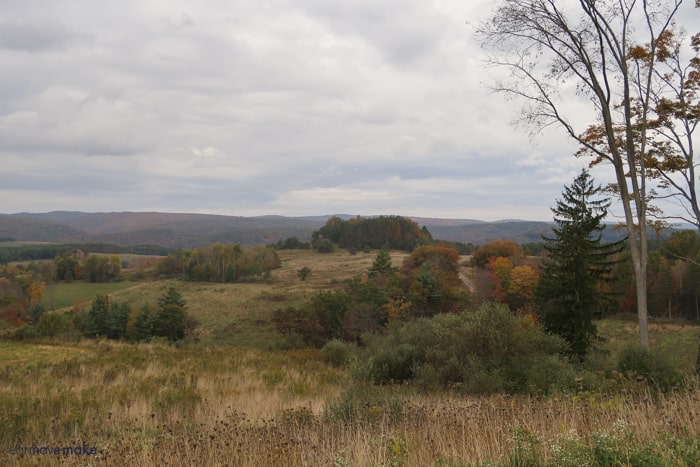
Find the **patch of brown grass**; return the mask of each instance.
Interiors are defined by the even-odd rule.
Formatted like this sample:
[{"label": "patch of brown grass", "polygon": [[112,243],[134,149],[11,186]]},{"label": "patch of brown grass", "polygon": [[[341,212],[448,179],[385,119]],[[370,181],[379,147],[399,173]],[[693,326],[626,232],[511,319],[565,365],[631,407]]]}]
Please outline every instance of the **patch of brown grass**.
[{"label": "patch of brown grass", "polygon": [[[40,346],[37,359],[27,358],[36,346],[21,344],[0,347],[0,359],[18,362],[0,368],[0,464],[5,465],[184,465],[367,465],[459,465],[506,460],[512,451],[514,438],[525,433],[539,440],[541,459],[553,459],[557,439],[575,433],[585,444],[597,433],[614,430],[622,424],[634,435],[626,442],[639,444],[659,442],[669,436],[700,437],[700,393],[696,391],[665,395],[609,396],[585,393],[547,398],[496,396],[473,397],[451,392],[425,394],[406,387],[373,387],[358,385],[348,388],[348,373],[322,364],[317,351],[264,352],[215,346],[175,347],[155,344],[133,345],[105,342],[95,342],[60,348],[60,356],[51,360]],[[9,449],[19,446],[79,446],[84,443],[99,450],[96,456],[11,455]],[[330,409],[343,401],[342,392],[375,394],[350,407],[344,417]]]}]

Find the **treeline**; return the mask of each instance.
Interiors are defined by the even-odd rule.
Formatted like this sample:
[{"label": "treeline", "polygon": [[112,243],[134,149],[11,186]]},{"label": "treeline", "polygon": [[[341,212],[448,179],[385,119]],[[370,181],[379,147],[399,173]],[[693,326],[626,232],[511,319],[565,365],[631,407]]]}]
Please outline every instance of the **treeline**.
[{"label": "treeline", "polygon": [[337,216],[332,216],[322,228],[312,234],[312,245],[321,251],[330,242],[336,244],[342,248],[353,250],[376,249],[382,248],[412,251],[418,246],[432,242],[432,236],[426,227],[420,228],[413,220],[398,216],[382,216],[370,218],[357,217],[348,220],[344,220]]},{"label": "treeline", "polygon": [[45,283],[35,278],[33,271],[26,266],[0,266],[0,319],[12,324],[22,324],[28,321],[36,321],[43,311],[39,302],[45,287]]},{"label": "treeline", "polygon": [[194,250],[179,249],[175,252],[170,254],[156,265],[156,272],[159,276],[168,277],[179,277],[186,280],[206,282],[234,282],[244,280],[253,280],[269,276],[270,272],[282,265],[274,248],[269,246],[263,247],[243,248],[238,244],[225,244],[216,243],[207,247],[201,247]]},{"label": "treeline", "polygon": [[164,256],[171,252],[173,249],[152,245],[139,245],[130,247],[126,247],[103,243],[50,244],[37,244],[3,245],[0,243],[0,264],[5,264],[16,261],[29,261],[47,259],[52,259],[58,256],[77,250],[103,254],[111,253],[116,254],[128,254]]},{"label": "treeline", "polygon": [[280,240],[270,246],[274,247],[277,250],[283,250],[306,249],[311,249],[311,243],[307,241],[301,241],[298,237],[294,236],[288,238],[284,240]]},{"label": "treeline", "polygon": [[53,264],[47,263],[40,267],[41,274],[46,281],[63,281],[70,282],[74,280],[86,280],[90,282],[108,282],[120,279],[122,271],[122,263],[119,255],[113,254],[108,256],[95,254],[87,254],[80,250],[73,250],[75,251],[66,252],[54,258]]},{"label": "treeline", "polygon": [[93,300],[89,309],[80,310],[76,312],[64,312],[46,313],[42,311],[13,333],[16,339],[49,338],[61,337],[68,338],[104,338],[134,342],[148,341],[153,338],[159,338],[174,342],[193,337],[198,324],[194,318],[189,315],[185,299],[177,289],[170,287],[158,300],[155,305],[146,303],[139,307],[132,307],[129,303],[113,301],[106,295],[97,295]]},{"label": "treeline", "polygon": [[[668,238],[659,238],[654,244],[655,250],[649,253],[649,264],[647,272],[647,289],[649,316],[691,320],[700,320],[700,238],[694,230],[672,231]],[[471,255],[474,268],[473,282],[479,296],[485,301],[496,301],[506,304],[514,311],[536,310],[535,293],[540,280],[542,257],[529,256],[528,251],[513,242],[496,240],[480,247]],[[632,267],[628,252],[624,250],[613,258],[615,262],[610,273],[614,280],[598,284],[603,300],[597,312],[597,317],[618,313],[636,313],[636,297]]]}]

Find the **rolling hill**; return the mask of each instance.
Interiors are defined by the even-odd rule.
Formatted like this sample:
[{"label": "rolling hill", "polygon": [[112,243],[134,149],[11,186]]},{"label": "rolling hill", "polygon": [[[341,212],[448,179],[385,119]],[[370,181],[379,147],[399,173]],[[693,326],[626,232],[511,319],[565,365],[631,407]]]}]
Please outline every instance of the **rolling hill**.
[{"label": "rolling hill", "polygon": [[[270,244],[294,236],[302,240],[309,240],[313,232],[324,225],[329,216],[294,217],[272,216],[244,217],[186,213],[132,212],[93,213],[60,211],[45,213],[0,214],[0,238],[10,238],[20,241],[67,243],[87,242],[96,243],[108,243],[122,246],[155,245],[173,248],[192,248],[218,242],[235,242],[245,246]],[[538,242],[542,235],[550,235],[552,224],[545,222],[517,221],[486,222],[470,219],[446,219],[414,217],[414,221],[427,227],[435,239],[468,243],[480,245],[496,239],[512,240],[517,243]],[[340,215],[344,218],[355,217],[350,215]]]}]

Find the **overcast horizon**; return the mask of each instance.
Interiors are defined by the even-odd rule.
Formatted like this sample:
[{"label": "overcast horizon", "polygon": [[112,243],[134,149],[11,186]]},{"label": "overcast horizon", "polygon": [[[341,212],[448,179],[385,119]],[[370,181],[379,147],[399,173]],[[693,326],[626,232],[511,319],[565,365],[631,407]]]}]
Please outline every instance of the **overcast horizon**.
[{"label": "overcast horizon", "polygon": [[[28,0],[21,2],[0,1],[4,11],[0,23],[0,149],[0,213],[68,211],[97,212],[173,212],[245,216],[396,215],[455,219],[552,221],[551,206],[588,160],[573,157],[577,146],[556,126],[531,139],[527,129],[514,126],[520,104],[488,91],[488,84],[499,71],[484,66],[485,54],[474,41],[472,25],[489,18],[492,1],[357,0],[338,4],[321,0],[141,1],[108,2]],[[678,17],[699,31],[700,14],[688,1]],[[598,184],[612,182],[610,166],[591,171]],[[585,105],[573,99],[570,107],[585,116]]]}]

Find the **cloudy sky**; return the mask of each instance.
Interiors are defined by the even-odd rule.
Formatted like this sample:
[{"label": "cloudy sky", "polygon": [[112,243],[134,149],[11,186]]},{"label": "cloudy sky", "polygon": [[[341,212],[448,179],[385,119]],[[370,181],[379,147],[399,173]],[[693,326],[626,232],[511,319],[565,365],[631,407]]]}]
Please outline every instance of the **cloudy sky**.
[{"label": "cloudy sky", "polygon": [[[123,0],[116,2],[85,0],[0,0],[0,213],[41,212],[56,210],[193,212],[236,215],[392,214],[436,217],[550,220],[549,208],[585,162],[571,156],[577,147],[555,128],[532,140],[526,130],[512,126],[520,105],[490,93],[487,87],[497,70],[487,69],[470,25],[488,17],[492,0]],[[700,25],[697,12],[687,3],[682,16]],[[602,183],[606,175],[603,171],[595,176]]]}]

